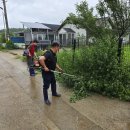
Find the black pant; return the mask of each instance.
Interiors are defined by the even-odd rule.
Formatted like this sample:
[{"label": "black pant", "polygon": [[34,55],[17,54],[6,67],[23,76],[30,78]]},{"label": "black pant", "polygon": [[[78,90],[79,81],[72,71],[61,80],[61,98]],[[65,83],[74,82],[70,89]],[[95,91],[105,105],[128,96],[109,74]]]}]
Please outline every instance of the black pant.
[{"label": "black pant", "polygon": [[48,98],[48,89],[51,83],[51,85],[52,95],[56,95],[57,94],[56,89],[56,83],[55,76],[53,72],[46,72],[42,70],[43,83],[44,85],[43,86],[43,90],[44,100],[47,100]]},{"label": "black pant", "polygon": [[27,63],[29,70],[30,76],[35,76],[35,72],[34,68],[30,68],[34,66],[34,57],[30,56],[27,56]]},{"label": "black pant", "polygon": [[34,57],[32,56],[27,56],[27,63],[28,67],[30,67],[34,65]]}]

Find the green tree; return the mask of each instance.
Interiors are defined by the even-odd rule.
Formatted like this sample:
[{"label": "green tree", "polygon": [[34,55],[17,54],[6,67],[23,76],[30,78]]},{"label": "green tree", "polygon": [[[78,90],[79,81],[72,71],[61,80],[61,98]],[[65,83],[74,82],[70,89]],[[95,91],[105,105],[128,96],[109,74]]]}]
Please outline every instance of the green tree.
[{"label": "green tree", "polygon": [[99,14],[102,18],[105,18],[106,22],[109,23],[109,27],[110,26],[112,30],[113,36],[117,38],[118,42],[118,52],[119,62],[120,64],[121,58],[122,41],[123,40],[122,37],[125,36],[128,31],[128,30],[130,26],[130,8],[128,6],[127,1],[123,0],[99,0],[99,4],[97,4],[97,10]]},{"label": "green tree", "polygon": [[79,4],[76,4],[76,14],[72,13],[70,13],[68,18],[67,18],[66,22],[71,23],[75,25],[79,28],[82,28],[86,30],[86,45],[88,42],[88,40],[90,36],[99,36],[99,29],[96,25],[97,18],[95,16],[94,18],[93,12],[93,8],[89,8],[88,5],[87,1],[85,1],[87,0],[83,1]]},{"label": "green tree", "polygon": [[5,43],[6,41],[5,37],[5,33],[3,31],[0,35],[0,41],[1,43]]}]

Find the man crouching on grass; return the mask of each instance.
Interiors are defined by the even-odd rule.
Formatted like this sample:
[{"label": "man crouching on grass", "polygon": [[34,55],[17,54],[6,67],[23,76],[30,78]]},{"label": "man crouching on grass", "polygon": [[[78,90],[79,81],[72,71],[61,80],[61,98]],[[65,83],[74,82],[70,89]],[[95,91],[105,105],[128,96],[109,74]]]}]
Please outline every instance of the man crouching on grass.
[{"label": "man crouching on grass", "polygon": [[51,49],[47,51],[46,51],[44,55],[40,57],[39,61],[42,67],[43,67],[42,72],[43,81],[44,85],[43,86],[43,90],[44,100],[47,105],[50,105],[51,103],[48,98],[48,89],[51,83],[51,86],[52,96],[60,97],[61,95],[57,93],[56,88],[56,81],[54,73],[49,70],[51,70],[55,71],[53,70],[58,69],[58,71],[62,72],[62,70],[57,63],[57,58],[56,54],[59,50],[60,48],[60,44],[57,42],[53,42],[51,45]]}]

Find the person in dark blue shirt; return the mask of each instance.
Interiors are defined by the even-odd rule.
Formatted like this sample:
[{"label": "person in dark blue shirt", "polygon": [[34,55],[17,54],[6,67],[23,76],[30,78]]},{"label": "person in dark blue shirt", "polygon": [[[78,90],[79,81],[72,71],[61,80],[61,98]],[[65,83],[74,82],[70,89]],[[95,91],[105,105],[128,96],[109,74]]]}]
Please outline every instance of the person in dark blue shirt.
[{"label": "person in dark blue shirt", "polygon": [[51,46],[51,49],[47,51],[46,51],[44,55],[40,57],[39,61],[42,67],[43,67],[42,71],[43,83],[44,81],[43,90],[44,100],[47,105],[50,105],[51,103],[48,98],[48,89],[51,83],[52,96],[60,97],[61,95],[57,93],[56,88],[56,81],[54,73],[49,70],[51,70],[55,71],[53,70],[58,69],[58,71],[62,72],[62,70],[57,63],[57,58],[56,53],[58,52],[60,48],[60,44],[57,42],[53,42]]}]

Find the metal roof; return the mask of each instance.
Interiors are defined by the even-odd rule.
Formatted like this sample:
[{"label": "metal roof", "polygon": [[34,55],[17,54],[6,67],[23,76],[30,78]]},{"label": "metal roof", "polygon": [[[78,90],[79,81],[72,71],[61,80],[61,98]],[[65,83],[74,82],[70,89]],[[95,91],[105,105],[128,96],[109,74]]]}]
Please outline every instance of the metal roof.
[{"label": "metal roof", "polygon": [[61,25],[53,24],[41,23],[44,25],[50,28],[54,31],[57,31],[60,26]]},{"label": "metal roof", "polygon": [[50,28],[40,23],[36,23],[26,22],[21,22],[22,24],[28,28],[34,28],[43,29],[47,29],[52,30]]},{"label": "metal roof", "polygon": [[76,32],[74,31],[70,28],[65,28],[63,29],[67,32],[74,33]]}]

